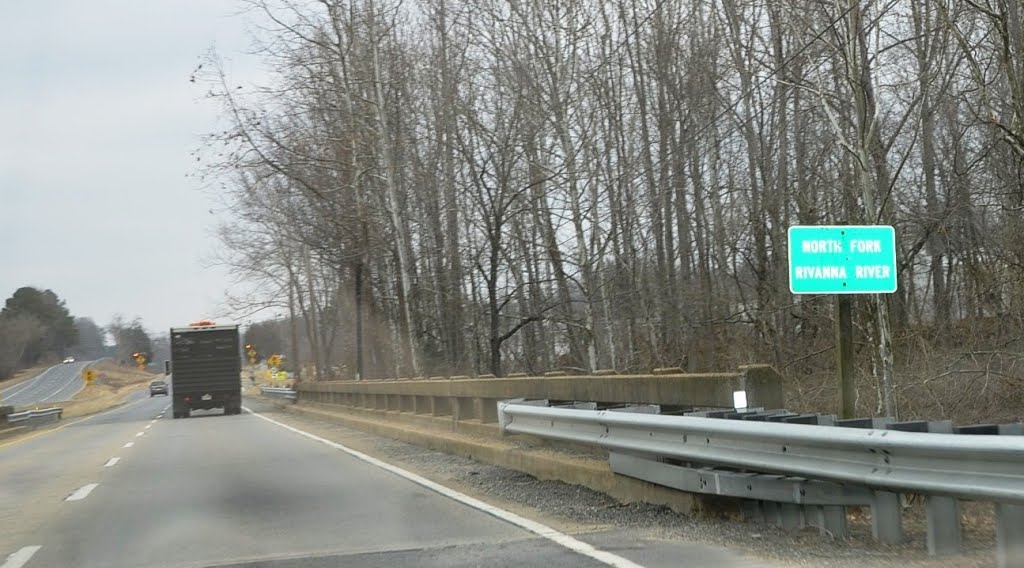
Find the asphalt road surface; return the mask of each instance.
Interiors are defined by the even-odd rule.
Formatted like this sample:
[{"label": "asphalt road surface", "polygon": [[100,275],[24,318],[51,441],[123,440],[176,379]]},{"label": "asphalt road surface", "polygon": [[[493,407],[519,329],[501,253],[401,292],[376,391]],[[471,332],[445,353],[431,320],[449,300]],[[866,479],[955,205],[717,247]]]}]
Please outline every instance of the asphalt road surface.
[{"label": "asphalt road surface", "polygon": [[0,396],[3,405],[22,406],[44,403],[70,400],[84,385],[81,375],[84,368],[95,361],[77,361],[73,363],[55,365],[33,378],[0,391]]},{"label": "asphalt road surface", "polygon": [[639,547],[630,533],[609,531],[572,537],[473,499],[327,441],[285,426],[288,419],[258,400],[246,400],[253,413],[225,417],[218,411],[196,412],[191,419],[171,420],[168,397],[151,398],[145,392],[136,394],[126,406],[93,417],[61,424],[57,431],[39,431],[32,438],[0,443],[0,568],[74,567],[78,568],[235,566],[289,568],[349,566],[409,567],[452,566],[542,566],[546,568],[616,566],[761,566],[716,548],[668,541]]}]

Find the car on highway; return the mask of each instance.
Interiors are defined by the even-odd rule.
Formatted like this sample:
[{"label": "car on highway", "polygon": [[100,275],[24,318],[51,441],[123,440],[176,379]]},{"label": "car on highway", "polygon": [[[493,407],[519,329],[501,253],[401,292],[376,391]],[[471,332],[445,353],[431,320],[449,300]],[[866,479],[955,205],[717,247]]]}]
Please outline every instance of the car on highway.
[{"label": "car on highway", "polygon": [[68,364],[76,362],[74,357],[67,357],[63,360],[63,364]]},{"label": "car on highway", "polygon": [[169,395],[168,385],[166,381],[158,379],[151,382],[149,386],[150,396],[152,397],[157,394],[161,394],[167,396]]}]

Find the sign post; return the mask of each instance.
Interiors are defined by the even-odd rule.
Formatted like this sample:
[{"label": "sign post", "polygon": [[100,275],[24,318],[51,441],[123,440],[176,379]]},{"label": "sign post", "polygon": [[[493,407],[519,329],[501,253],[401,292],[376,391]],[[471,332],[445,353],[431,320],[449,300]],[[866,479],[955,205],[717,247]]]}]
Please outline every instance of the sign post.
[{"label": "sign post", "polygon": [[884,294],[896,292],[897,286],[895,232],[892,226],[868,226],[831,225],[827,226],[793,226],[789,228],[789,267],[790,289],[793,294],[837,294],[835,315],[836,357],[840,413],[842,418],[852,418],[855,411],[854,404],[855,398],[852,335],[853,331],[851,294]]},{"label": "sign post", "polygon": [[853,359],[853,345],[852,302],[849,295],[837,295],[835,304],[836,308],[835,343],[836,368],[839,385],[839,397],[840,417],[844,419],[853,418],[855,413],[855,383]]}]

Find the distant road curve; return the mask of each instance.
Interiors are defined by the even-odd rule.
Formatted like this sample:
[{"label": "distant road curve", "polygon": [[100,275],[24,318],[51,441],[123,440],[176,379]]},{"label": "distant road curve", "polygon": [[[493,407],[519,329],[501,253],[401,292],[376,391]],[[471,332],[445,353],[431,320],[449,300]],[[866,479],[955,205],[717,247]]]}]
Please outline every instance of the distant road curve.
[{"label": "distant road curve", "polygon": [[97,361],[76,361],[75,363],[59,364],[51,367],[33,378],[0,391],[0,397],[3,405],[22,406],[69,400],[85,385],[81,375],[84,368]]}]

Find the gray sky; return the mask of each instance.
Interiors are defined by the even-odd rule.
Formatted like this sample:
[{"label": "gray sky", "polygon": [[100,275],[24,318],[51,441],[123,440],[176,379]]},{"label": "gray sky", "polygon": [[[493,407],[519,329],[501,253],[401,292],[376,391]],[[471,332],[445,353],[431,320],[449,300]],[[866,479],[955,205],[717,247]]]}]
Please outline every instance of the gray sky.
[{"label": "gray sky", "polygon": [[216,128],[218,108],[203,98],[203,87],[189,82],[190,73],[211,46],[226,60],[232,76],[247,83],[261,79],[254,59],[244,54],[250,43],[236,0],[54,0],[43,2],[14,0],[0,4],[0,302],[22,285],[54,289],[76,316],[89,316],[104,326],[115,313],[142,318],[147,329],[159,331],[220,312],[229,280],[223,268],[205,268],[218,245],[212,233],[218,221],[216,198],[200,189],[200,182],[190,177],[200,135]]}]

